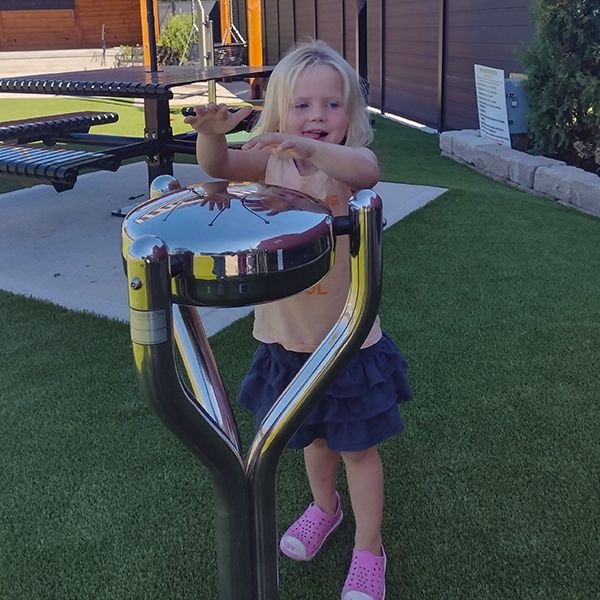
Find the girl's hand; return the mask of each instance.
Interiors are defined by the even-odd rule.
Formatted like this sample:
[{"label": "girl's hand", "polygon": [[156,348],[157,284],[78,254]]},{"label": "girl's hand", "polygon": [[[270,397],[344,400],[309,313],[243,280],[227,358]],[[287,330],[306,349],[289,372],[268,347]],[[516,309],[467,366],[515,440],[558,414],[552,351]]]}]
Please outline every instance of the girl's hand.
[{"label": "girl's hand", "polygon": [[188,124],[199,133],[205,135],[223,135],[227,133],[237,126],[243,119],[249,116],[253,109],[251,105],[240,108],[234,112],[230,112],[226,104],[208,103],[210,104],[194,107],[195,115],[189,115],[184,118],[184,122]]},{"label": "girl's hand", "polygon": [[317,147],[318,141],[311,139],[293,135],[278,133],[265,133],[254,137],[242,146],[242,150],[257,149],[268,149],[272,153],[283,158],[304,159],[310,159],[313,155]]},{"label": "girl's hand", "polygon": [[265,212],[267,216],[273,216],[280,213],[294,208],[294,206],[285,200],[272,195],[270,196],[266,196],[260,199],[256,199],[248,198],[244,199],[244,205],[255,212]]},{"label": "girl's hand", "polygon": [[200,202],[200,206],[208,205],[210,211],[214,210],[215,206],[219,210],[224,210],[230,208],[231,200],[236,197],[228,193],[228,182],[209,182],[202,184],[205,192],[204,198]]}]

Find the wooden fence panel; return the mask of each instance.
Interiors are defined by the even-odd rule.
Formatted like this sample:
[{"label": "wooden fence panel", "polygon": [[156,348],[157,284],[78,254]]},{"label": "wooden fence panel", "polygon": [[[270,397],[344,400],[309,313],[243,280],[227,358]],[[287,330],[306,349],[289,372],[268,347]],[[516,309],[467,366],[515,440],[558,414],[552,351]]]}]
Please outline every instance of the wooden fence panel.
[{"label": "wooden fence panel", "polygon": [[[506,74],[523,71],[518,52],[530,41],[533,31],[528,0],[367,0],[367,17],[366,38],[361,41],[367,48],[366,72],[370,87],[370,104],[387,112],[394,113],[439,129],[477,128],[478,124],[474,83],[473,64],[478,63],[506,70]],[[265,6],[277,2],[277,9],[270,12],[278,17],[277,25],[269,24],[267,45],[269,62],[275,63],[292,42],[317,35],[339,50],[354,67],[358,68],[357,27],[357,0],[265,0]],[[274,35],[277,39],[279,51],[275,51]]]},{"label": "wooden fence panel", "polygon": [[106,43],[107,47],[111,47],[126,44],[134,45],[141,40],[141,20],[139,3],[134,0],[102,0],[102,2],[86,1],[78,0],[75,16],[82,38],[84,47],[93,47],[98,48],[102,46],[102,28],[104,24]]},{"label": "wooden fence panel", "polygon": [[381,108],[383,101],[382,72],[383,63],[382,54],[384,37],[383,16],[385,5],[383,0],[372,1],[367,3],[367,78],[369,86],[369,105]]},{"label": "wooden fence panel", "polygon": [[139,0],[75,0],[75,8],[70,10],[0,10],[0,30],[5,34],[0,37],[0,50],[36,50],[59,49],[98,48],[102,47],[102,25],[105,25],[105,42],[107,47],[116,46],[123,44],[134,45],[141,42],[141,22]]},{"label": "wooden fence panel", "polygon": [[247,41],[248,39],[247,19],[246,4],[245,0],[232,0],[232,8],[233,22],[242,37]]},{"label": "wooden fence panel", "polygon": [[385,103],[382,109],[434,127],[437,122],[438,66],[439,0],[391,0],[386,2],[384,28],[385,42],[383,56],[385,77],[383,82]]},{"label": "wooden fence panel", "polygon": [[470,0],[446,0],[448,4],[446,26],[443,129],[478,128],[478,122],[473,64],[477,63],[504,70],[507,77],[509,73],[522,71],[519,53],[531,39],[533,31],[529,0],[507,0],[503,3],[493,0],[478,0],[477,4]]},{"label": "wooden fence panel", "polygon": [[316,18],[314,2],[311,0],[296,0],[295,22],[296,24],[296,40],[302,40],[303,38],[316,36]]},{"label": "wooden fence panel", "polygon": [[342,19],[344,23],[344,45],[342,53],[348,62],[357,69],[356,37],[356,27],[357,23],[356,6],[356,0],[344,0],[343,5],[343,14]]},{"label": "wooden fence panel", "polygon": [[343,52],[344,23],[342,19],[343,9],[343,0],[319,0],[316,4],[316,29],[317,37],[326,42],[340,53]]},{"label": "wooden fence panel", "polygon": [[279,9],[278,0],[263,0],[263,33],[264,59],[267,64],[273,64],[277,62],[280,56],[279,43]]},{"label": "wooden fence panel", "polygon": [[285,54],[295,42],[295,5],[298,0],[279,0],[279,46],[281,55]]},{"label": "wooden fence panel", "polygon": [[[73,48],[81,47],[82,39],[81,34],[76,25],[74,10],[49,10],[47,11],[0,11],[0,28],[3,32],[0,42],[0,50],[4,51],[27,50],[33,50]],[[43,30],[39,27],[43,22]]]}]

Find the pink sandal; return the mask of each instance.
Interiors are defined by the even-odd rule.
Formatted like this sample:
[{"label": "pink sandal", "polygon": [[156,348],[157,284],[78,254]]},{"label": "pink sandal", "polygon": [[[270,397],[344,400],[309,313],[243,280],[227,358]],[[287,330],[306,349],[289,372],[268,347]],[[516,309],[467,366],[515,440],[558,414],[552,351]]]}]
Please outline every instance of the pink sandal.
[{"label": "pink sandal", "polygon": [[352,560],[346,580],[341,595],[341,600],[384,600],[385,596],[385,581],[386,555],[382,546],[382,556],[376,556],[365,550],[353,550]]},{"label": "pink sandal", "polygon": [[309,561],[313,559],[329,536],[340,524],[343,518],[339,496],[336,491],[337,508],[335,513],[331,515],[323,511],[312,502],[304,513],[294,522],[281,538],[280,546],[281,552],[293,560],[302,561]]}]

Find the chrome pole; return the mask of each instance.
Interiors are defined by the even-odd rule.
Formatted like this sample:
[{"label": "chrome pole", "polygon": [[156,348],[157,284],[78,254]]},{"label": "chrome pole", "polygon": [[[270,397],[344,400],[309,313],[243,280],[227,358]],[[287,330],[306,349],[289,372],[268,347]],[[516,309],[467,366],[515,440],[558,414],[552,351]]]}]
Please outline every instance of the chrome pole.
[{"label": "chrome pole", "polygon": [[276,472],[280,457],[288,441],[304,420],[317,400],[326,390],[366,338],[376,316],[381,296],[382,266],[382,201],[372,190],[360,190],[350,202],[351,237],[350,242],[350,289],[342,314],[327,336],[303,366],[262,421],[248,453],[246,471],[252,502],[254,557],[257,580],[257,599],[262,600],[278,599],[278,546],[276,516]]},{"label": "chrome pole", "polygon": [[241,443],[236,423],[211,349],[204,330],[197,307],[176,304],[172,305],[175,343],[184,366],[194,396],[214,422],[221,430],[241,455]]},{"label": "chrome pole", "polygon": [[[166,242],[154,235],[143,235],[132,242],[126,253],[131,329],[135,367],[142,392],[163,422],[185,443],[206,467],[213,478],[215,495],[219,597],[223,600],[278,600],[278,555],[275,492],[276,472],[280,457],[287,443],[317,401],[366,338],[377,313],[381,294],[382,264],[382,201],[372,190],[360,190],[350,202],[349,218],[334,219],[334,234],[350,234],[350,288],[342,314],[329,333],[278,399],[261,424],[244,462],[237,426],[196,307],[173,304],[171,295],[175,264],[171,266]],[[178,352],[184,369],[178,367]]]},{"label": "chrome pole", "polygon": [[[189,392],[178,371],[174,346],[172,308],[170,297],[171,278],[167,247],[159,237],[143,236],[133,242],[127,253],[127,272],[129,287],[130,323],[135,369],[142,392],[163,422],[182,440],[207,468],[212,477],[215,491],[215,507],[219,597],[225,600],[253,600],[252,583],[249,500],[237,433],[225,432],[218,422],[228,423],[229,415],[215,418],[214,412],[220,406],[212,401],[221,394],[220,378],[216,382],[208,359],[199,372],[212,380],[203,388],[196,388],[200,394],[210,389],[205,398],[197,399]],[[213,409],[212,417],[206,409],[207,405]],[[204,347],[205,337],[197,344]],[[198,334],[201,339],[204,333],[202,329]]]}]

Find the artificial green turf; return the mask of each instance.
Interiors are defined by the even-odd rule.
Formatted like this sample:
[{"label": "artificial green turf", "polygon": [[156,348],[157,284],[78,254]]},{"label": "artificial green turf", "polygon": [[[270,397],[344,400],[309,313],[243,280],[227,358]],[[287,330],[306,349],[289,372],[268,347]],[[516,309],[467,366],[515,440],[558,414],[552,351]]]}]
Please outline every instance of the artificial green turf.
[{"label": "artificial green turf", "polygon": [[[599,220],[489,180],[438,155],[437,138],[378,119],[376,143],[384,179],[447,186],[448,192],[385,233],[385,276],[381,314],[383,325],[408,356],[415,399],[403,408],[407,431],[382,445],[387,490],[384,535],[388,557],[388,599],[590,599],[600,597],[600,411],[600,277]],[[0,599],[180,599],[216,598],[210,481],[206,473],[150,412],[135,386],[126,325],[2,293],[0,297],[0,364],[4,365],[0,386]],[[281,561],[282,600],[338,598],[352,548],[352,520],[347,493],[341,481],[347,520],[310,565]],[[229,393],[233,396],[253,351],[250,319],[244,319],[210,339]],[[285,452],[279,471],[278,502],[282,527],[291,522],[309,499],[300,452]],[[236,408],[246,446],[252,434],[251,418]]]}]

